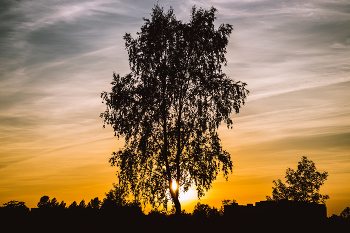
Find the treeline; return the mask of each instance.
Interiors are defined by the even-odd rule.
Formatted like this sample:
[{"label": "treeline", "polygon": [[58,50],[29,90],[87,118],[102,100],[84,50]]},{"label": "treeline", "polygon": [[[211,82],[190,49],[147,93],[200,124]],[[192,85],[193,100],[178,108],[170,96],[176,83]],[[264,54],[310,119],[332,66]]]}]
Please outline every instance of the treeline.
[{"label": "treeline", "polygon": [[317,221],[311,221],[307,219],[303,222],[296,222],[291,219],[287,219],[282,216],[277,219],[270,219],[265,217],[257,218],[248,217],[245,219],[240,218],[236,219],[231,216],[225,215],[224,206],[232,204],[236,200],[223,200],[221,208],[218,209],[210,205],[198,203],[196,204],[192,213],[186,213],[184,210],[180,216],[176,216],[174,208],[169,211],[154,209],[147,214],[143,213],[139,202],[135,201],[131,201],[127,199],[128,195],[120,186],[114,184],[114,189],[111,189],[101,201],[98,197],[91,199],[87,204],[85,200],[81,200],[79,203],[75,201],[68,206],[64,201],[59,201],[46,195],[41,197],[36,208],[29,209],[24,202],[18,201],[11,201],[4,203],[0,210],[0,219],[2,227],[6,229],[4,232],[20,232],[32,230],[36,232],[118,232],[122,231],[133,232],[245,232],[252,232],[266,230],[270,232],[334,232],[350,228],[350,207],[345,208],[339,215],[334,215],[328,218]]},{"label": "treeline", "polygon": [[[97,197],[93,198],[87,204],[84,199],[79,202],[73,201],[69,206],[63,201],[59,202],[55,197],[51,199],[47,195],[42,196],[37,204],[37,208],[32,208],[32,212],[55,212],[62,210],[81,211],[88,210],[123,211],[134,211],[134,214],[138,212],[143,214],[140,201],[134,200],[128,200],[128,194],[124,188],[113,183],[114,188],[105,194],[105,198],[101,200]],[[183,211],[182,214],[187,215],[211,217],[218,216],[223,216],[223,206],[229,202],[228,200],[224,200],[221,209],[217,209],[206,204],[197,203],[192,213],[190,214]],[[29,209],[24,202],[13,200],[3,204],[1,208],[2,212],[7,211],[15,211],[24,212],[29,211]],[[155,216],[168,216],[175,213],[175,209],[167,210],[154,208],[146,215]]]},{"label": "treeline", "polygon": [[[134,213],[142,213],[143,215],[156,216],[170,216],[175,214],[175,209],[173,208],[169,211],[155,208],[146,214],[142,212],[141,203],[134,201],[127,200],[125,195],[119,187],[115,185],[108,193],[105,193],[106,197],[102,200],[97,197],[90,200],[87,204],[84,199],[79,202],[73,201],[68,207],[64,201],[59,202],[56,198],[50,199],[50,197],[45,195],[41,197],[37,205],[38,208],[32,208],[32,212],[41,212],[45,213],[47,211],[52,213],[60,210],[67,210],[78,211],[91,210],[122,211],[134,210]],[[223,200],[222,205],[220,209],[209,205],[198,202],[195,206],[192,213],[188,213],[184,210],[182,211],[182,215],[197,217],[214,218],[225,216],[224,209],[224,205],[230,205],[236,202],[235,200]],[[0,206],[0,212],[5,213],[14,212],[12,213],[29,212],[29,209],[24,202],[12,200]],[[346,220],[350,222],[350,208],[346,207],[339,215],[334,214],[328,219],[339,220]]]},{"label": "treeline", "polygon": [[115,191],[107,193],[105,199],[93,198],[87,203],[83,200],[78,203],[74,201],[68,207],[63,201],[59,202],[56,198],[51,199],[47,196],[41,197],[38,203],[38,208],[33,208],[31,212],[24,202],[12,201],[5,203],[1,208],[0,215],[1,227],[7,229],[3,232],[21,232],[25,231],[46,232],[120,232],[124,231],[131,232],[238,232],[253,232],[267,230],[271,232],[339,232],[350,227],[350,207],[346,208],[338,215],[317,221],[310,221],[306,219],[302,222],[296,222],[291,219],[281,217],[277,219],[257,218],[236,219],[231,216],[225,215],[223,206],[233,202],[226,199],[222,201],[222,207],[218,209],[206,204],[197,203],[192,213],[182,212],[181,216],[176,216],[174,209],[170,211],[165,211],[154,209],[147,214],[143,213],[139,205],[118,196]]},{"label": "treeline", "polygon": [[[63,201],[59,202],[55,197],[51,199],[47,195],[42,196],[37,204],[37,208],[31,208],[35,211],[40,210],[66,210],[64,209],[73,210],[89,210],[91,209],[96,210],[101,209],[106,210],[113,209],[121,207],[141,207],[141,204],[137,201],[133,201],[127,200],[128,195],[123,188],[117,185],[113,184],[114,188],[109,191],[110,192],[105,193],[106,197],[101,201],[98,197],[92,198],[87,204],[84,199],[79,202],[73,201],[69,206]],[[13,200],[3,204],[1,208],[3,211],[8,210],[29,211],[29,209],[24,202]]]}]

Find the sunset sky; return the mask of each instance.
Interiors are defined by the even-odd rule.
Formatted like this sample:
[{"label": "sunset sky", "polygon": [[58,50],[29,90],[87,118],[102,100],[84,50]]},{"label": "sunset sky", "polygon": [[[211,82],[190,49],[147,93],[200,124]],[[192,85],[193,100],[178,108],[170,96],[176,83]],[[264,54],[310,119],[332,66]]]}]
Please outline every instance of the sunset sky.
[{"label": "sunset sky", "polygon": [[[110,91],[113,71],[122,75],[129,73],[128,57],[122,36],[128,31],[135,37],[143,23],[142,17],[149,18],[156,0],[123,1],[113,0],[87,1],[38,0],[28,1],[2,0],[0,6],[0,205],[11,200],[24,201],[29,208],[35,207],[41,196],[47,195],[70,204],[83,199],[87,202],[96,197],[102,198],[117,180],[115,167],[110,167],[108,160],[112,153],[123,146],[123,140],[118,140],[110,127],[102,128],[103,122],[99,115],[106,109],[100,98],[101,91]],[[338,214],[350,203],[350,0],[300,0],[288,1],[266,0],[168,1],[160,0],[159,4],[167,11],[171,5],[177,18],[188,23],[192,6],[208,9],[212,6],[218,9],[216,25],[223,23],[232,24],[234,29],[231,35],[227,55],[228,65],[223,70],[230,78],[247,83],[250,94],[239,114],[231,116],[234,123],[233,129],[229,130],[224,126],[218,130],[224,149],[231,153],[233,172],[226,183],[221,174],[201,202],[220,208],[222,199],[236,199],[239,204],[253,203],[264,200],[272,191],[272,181],[284,178],[287,167],[295,168],[303,155],[314,161],[318,170],[328,172],[329,176],[320,193],[331,196],[327,203],[328,215]],[[183,196],[182,206],[190,213],[197,201],[194,193]]]}]

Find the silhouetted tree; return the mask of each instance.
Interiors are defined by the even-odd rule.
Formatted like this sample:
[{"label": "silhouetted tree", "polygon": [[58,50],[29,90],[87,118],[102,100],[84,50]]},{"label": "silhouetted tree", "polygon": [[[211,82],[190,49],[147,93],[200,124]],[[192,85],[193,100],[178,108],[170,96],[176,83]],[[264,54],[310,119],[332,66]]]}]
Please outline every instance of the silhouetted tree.
[{"label": "silhouetted tree", "polygon": [[127,190],[124,187],[114,184],[113,183],[114,189],[112,189],[108,192],[104,194],[107,196],[103,199],[101,206],[101,209],[111,209],[122,206],[126,206],[128,202],[127,200],[128,194]]},{"label": "silhouetted tree", "polygon": [[59,203],[55,197],[50,201],[50,206],[49,204],[50,208],[58,209],[59,205]]},{"label": "silhouetted tree", "polygon": [[222,205],[229,205],[233,203],[236,203],[236,200],[235,199],[229,200],[230,199],[226,199],[222,200]]},{"label": "silhouetted tree", "polygon": [[308,160],[306,156],[303,156],[301,161],[298,163],[298,167],[297,172],[290,168],[287,169],[285,179],[286,177],[286,185],[279,179],[277,181],[273,181],[275,187],[273,187],[272,197],[267,196],[267,200],[280,200],[285,199],[297,201],[302,201],[312,203],[325,203],[325,200],[329,199],[329,195],[322,195],[319,193],[321,185],[323,185],[328,176],[328,172],[319,173],[316,169],[315,163],[310,160]]},{"label": "silhouetted tree", "polygon": [[172,8],[166,14],[161,7],[156,4],[150,19],[144,19],[145,23],[141,28],[137,38],[133,39],[129,33],[125,34],[126,48],[128,52],[131,72],[124,77],[113,74],[112,93],[103,92],[101,96],[107,106],[106,112],[100,114],[104,120],[104,124],[110,124],[113,128],[117,137],[121,136],[125,138],[125,147],[114,154],[110,159],[111,166],[118,166],[118,178],[122,185],[127,187],[139,198],[152,204],[163,204],[165,208],[170,198],[175,205],[177,214],[181,214],[181,206],[179,200],[179,188],[172,190],[172,184],[173,180],[185,193],[192,184],[196,186],[198,197],[202,197],[205,191],[209,190],[219,171],[222,171],[227,180],[228,173],[233,170],[229,152],[223,151],[217,130],[222,121],[232,128],[233,121],[229,118],[232,112],[238,113],[241,106],[245,101],[248,92],[245,88],[246,84],[241,82],[235,82],[222,72],[222,65],[226,65],[226,47],[228,43],[228,38],[232,30],[232,25],[224,24],[215,29],[214,24],[216,9],[204,10],[193,7],[190,22],[185,24],[175,18]]},{"label": "silhouetted tree", "polygon": [[50,208],[51,206],[51,202],[49,196],[44,195],[44,196],[41,197],[40,200],[37,205],[39,209],[40,208]]},{"label": "silhouetted tree", "polygon": [[349,219],[350,217],[350,208],[348,207],[347,207],[341,212],[340,217],[343,218]]},{"label": "silhouetted tree", "polygon": [[95,199],[90,199],[92,200],[88,203],[87,208],[92,209],[100,209],[101,202],[98,197],[93,198]]},{"label": "silhouetted tree", "polygon": [[66,209],[66,203],[63,201],[61,201],[61,202],[58,206],[59,209]]},{"label": "silhouetted tree", "polygon": [[74,201],[69,205],[68,209],[72,210],[77,209],[78,209],[78,205],[76,201]]},{"label": "silhouetted tree", "polygon": [[30,209],[25,205],[25,202],[22,202],[13,200],[3,204],[3,208],[7,209],[16,210],[24,210],[26,211]]},{"label": "silhouetted tree", "polygon": [[210,206],[206,204],[202,204],[199,202],[195,205],[192,215],[198,217],[215,217],[220,215],[219,211],[214,207],[210,207]]},{"label": "silhouetted tree", "polygon": [[78,208],[81,209],[85,209],[86,208],[86,204],[84,199],[79,203]]},{"label": "silhouetted tree", "polygon": [[62,200],[60,204],[55,197],[51,200],[50,200],[49,196],[42,196],[40,199],[40,200],[37,205],[39,208],[46,209],[65,209],[66,207],[66,203],[63,201]]}]

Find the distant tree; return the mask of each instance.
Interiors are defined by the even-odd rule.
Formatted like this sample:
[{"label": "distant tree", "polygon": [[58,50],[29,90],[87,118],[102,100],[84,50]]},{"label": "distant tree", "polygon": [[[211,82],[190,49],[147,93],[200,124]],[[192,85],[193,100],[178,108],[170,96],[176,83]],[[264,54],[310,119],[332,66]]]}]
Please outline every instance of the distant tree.
[{"label": "distant tree", "polygon": [[78,207],[78,205],[76,201],[72,201],[74,202],[70,204],[68,208],[68,209],[72,210],[73,209],[77,209]]},{"label": "distant tree", "polygon": [[226,199],[222,200],[222,205],[229,205],[233,203],[236,203],[236,200],[235,199],[229,200],[230,199]]},{"label": "distant tree", "polygon": [[267,196],[267,200],[279,200],[286,199],[296,201],[302,201],[312,203],[325,203],[325,200],[329,199],[329,195],[321,195],[319,192],[321,187],[324,183],[328,176],[328,172],[319,173],[316,169],[315,163],[310,160],[308,160],[306,156],[303,156],[301,161],[298,163],[298,167],[297,172],[290,168],[287,169],[285,179],[286,177],[286,183],[283,183],[279,178],[277,181],[273,181],[275,187],[273,187],[272,197]]},{"label": "distant tree", "polygon": [[176,18],[171,8],[166,14],[161,7],[156,5],[153,11],[151,19],[144,19],[145,23],[141,28],[137,38],[133,39],[129,33],[125,34],[126,48],[128,52],[131,73],[124,77],[114,74],[112,93],[103,92],[101,96],[107,107],[106,111],[100,115],[104,120],[104,127],[107,123],[112,126],[117,137],[121,136],[125,138],[125,147],[117,152],[113,152],[110,162],[112,166],[118,166],[118,177],[120,182],[131,190],[135,196],[154,205],[162,204],[166,207],[168,200],[172,200],[175,205],[177,215],[181,213],[181,205],[179,201],[179,188],[171,188],[174,181],[185,193],[191,185],[196,186],[198,198],[202,197],[209,190],[219,171],[223,172],[225,179],[232,170],[232,164],[229,153],[223,150],[217,131],[221,122],[225,122],[231,129],[233,123],[230,117],[231,113],[238,113],[241,106],[245,101],[248,92],[245,88],[246,84],[241,82],[235,82],[222,72],[222,66],[227,64],[225,56],[228,43],[228,38],[232,30],[232,25],[224,24],[215,29],[214,24],[216,10],[213,6],[210,10],[192,8],[192,15],[189,23],[183,23]]},{"label": "distant tree", "polygon": [[50,208],[58,209],[59,205],[59,203],[55,197],[50,201],[50,206],[49,204]]},{"label": "distant tree", "polygon": [[45,196],[47,195],[43,196],[40,199],[40,200],[37,205],[39,209],[40,208],[50,208],[51,206],[51,202],[49,196]]},{"label": "distant tree", "polygon": [[58,206],[59,209],[66,209],[66,203],[63,201],[61,201],[61,202]]},{"label": "distant tree", "polygon": [[90,199],[92,200],[88,203],[87,208],[92,209],[100,209],[101,202],[98,197],[93,198],[95,199]]},{"label": "distant tree", "polygon": [[192,214],[193,216],[200,217],[213,217],[220,216],[220,214],[218,210],[214,207],[210,207],[210,206],[206,204],[201,204],[199,201],[195,206],[193,211]]},{"label": "distant tree", "polygon": [[85,209],[86,208],[86,204],[84,199],[79,203],[78,208],[81,209]]},{"label": "distant tree", "polygon": [[7,209],[18,210],[24,210],[26,211],[30,209],[25,205],[25,202],[22,202],[13,200],[3,204],[3,208]]},{"label": "distant tree", "polygon": [[348,207],[347,207],[341,212],[340,217],[346,219],[350,219],[350,208]]},{"label": "distant tree", "polygon": [[48,209],[65,209],[66,207],[66,203],[63,201],[62,200],[60,204],[58,201],[55,197],[51,200],[50,200],[49,196],[42,196],[40,199],[40,200],[37,205],[39,208]]},{"label": "distant tree", "polygon": [[128,203],[127,199],[128,195],[128,193],[126,189],[122,186],[115,184],[113,184],[114,188],[115,189],[111,189],[109,192],[105,193],[106,197],[103,200],[101,205],[101,209],[111,209],[122,206],[126,206]]}]

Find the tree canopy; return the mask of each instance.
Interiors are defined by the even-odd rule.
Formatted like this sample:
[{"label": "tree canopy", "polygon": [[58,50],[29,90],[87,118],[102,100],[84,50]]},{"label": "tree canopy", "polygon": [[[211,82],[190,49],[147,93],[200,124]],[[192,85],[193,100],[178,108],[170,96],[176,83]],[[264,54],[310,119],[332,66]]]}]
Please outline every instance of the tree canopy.
[{"label": "tree canopy", "polygon": [[195,205],[192,215],[196,217],[216,217],[220,216],[220,212],[217,209],[217,208],[209,206],[208,204],[202,204],[199,202]]},{"label": "tree canopy", "polygon": [[6,203],[4,203],[2,208],[4,208],[14,210],[24,210],[26,211],[30,209],[25,205],[25,202],[18,201],[14,200],[12,200]]},{"label": "tree canopy", "polygon": [[135,197],[153,204],[162,204],[166,207],[167,201],[172,200],[176,208],[176,213],[181,213],[181,206],[179,200],[179,188],[172,189],[172,184],[175,180],[178,187],[185,193],[191,185],[195,185],[199,199],[209,188],[221,170],[225,177],[233,170],[229,152],[223,150],[217,131],[221,122],[232,128],[233,123],[230,117],[231,113],[238,113],[245,100],[248,93],[243,82],[236,82],[222,73],[222,66],[227,64],[225,56],[228,38],[232,30],[232,24],[222,24],[216,29],[214,25],[216,8],[212,7],[208,10],[192,8],[190,23],[184,23],[176,19],[172,8],[166,12],[157,4],[153,9],[150,19],[144,19],[144,24],[135,39],[127,32],[124,37],[131,72],[123,77],[113,73],[112,92],[102,92],[101,96],[108,109],[101,114],[105,124],[111,125],[116,135],[125,138],[125,147],[114,153],[110,160],[111,165],[117,166],[120,185],[131,190]]},{"label": "tree canopy", "polygon": [[60,204],[55,197],[54,197],[51,201],[49,196],[44,195],[44,196],[41,197],[40,200],[37,205],[39,208],[46,209],[48,208],[53,209],[65,209],[66,207],[66,203],[63,201],[62,200]]},{"label": "tree canopy", "polygon": [[290,168],[286,169],[286,183],[283,183],[279,178],[276,182],[274,179],[273,183],[276,187],[273,187],[272,197],[267,196],[267,200],[279,200],[286,199],[296,201],[302,201],[312,203],[324,203],[330,197],[327,195],[321,195],[319,192],[321,187],[324,183],[328,176],[328,172],[319,173],[316,169],[315,162],[308,160],[306,156],[303,156],[301,161],[298,164],[298,168],[296,171]]},{"label": "tree canopy", "polygon": [[347,207],[341,212],[340,216],[341,218],[350,219],[350,208],[348,207]]},{"label": "tree canopy", "polygon": [[100,209],[101,203],[102,203],[101,200],[100,201],[98,197],[93,198],[95,199],[90,199],[92,200],[88,203],[87,208],[92,209]]}]

